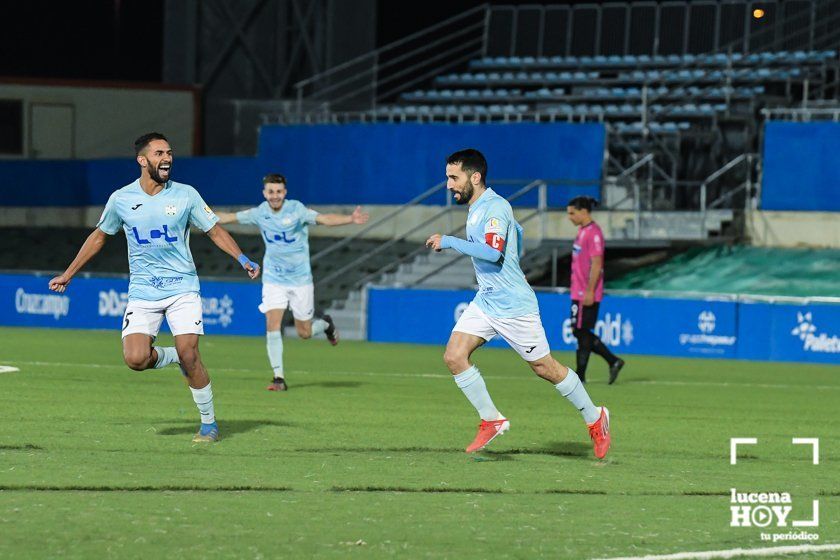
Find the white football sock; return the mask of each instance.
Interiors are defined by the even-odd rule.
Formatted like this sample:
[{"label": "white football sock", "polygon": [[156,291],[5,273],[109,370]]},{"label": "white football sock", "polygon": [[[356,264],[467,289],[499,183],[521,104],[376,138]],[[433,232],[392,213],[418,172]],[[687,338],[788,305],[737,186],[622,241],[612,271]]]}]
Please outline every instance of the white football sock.
[{"label": "white football sock", "polygon": [[283,343],[281,331],[268,331],[266,334],[266,341],[267,351],[274,378],[284,378],[283,359]]},{"label": "white football sock", "polygon": [[153,348],[157,353],[158,358],[157,361],[153,367],[153,369],[158,369],[163,368],[173,363],[179,363],[179,358],[175,347],[166,347],[154,346]]},{"label": "white football sock", "polygon": [[210,382],[208,385],[201,389],[197,389],[190,387],[193,397],[201,417],[201,423],[208,424],[215,422],[212,388]]},{"label": "white football sock", "polygon": [[325,320],[321,319],[313,319],[311,327],[311,332],[313,337],[320,334],[323,334],[329,325]]},{"label": "white football sock", "polygon": [[568,368],[568,373],[565,379],[559,383],[555,385],[556,389],[576,407],[581,413],[586,423],[590,424],[598,420],[600,416],[600,409],[594,405],[585,388],[578,376],[571,368]]},{"label": "white football sock", "polygon": [[452,376],[457,385],[476,409],[483,421],[491,421],[503,418],[502,414],[497,410],[487,390],[486,385],[477,367],[473,365],[462,373]]}]

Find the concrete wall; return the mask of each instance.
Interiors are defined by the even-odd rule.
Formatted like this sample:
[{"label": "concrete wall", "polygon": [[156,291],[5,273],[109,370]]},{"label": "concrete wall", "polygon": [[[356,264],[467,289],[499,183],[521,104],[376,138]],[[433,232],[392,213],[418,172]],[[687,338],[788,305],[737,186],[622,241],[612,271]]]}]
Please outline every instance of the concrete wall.
[{"label": "concrete wall", "polygon": [[27,83],[0,83],[0,99],[23,101],[23,139],[24,153],[20,156],[0,156],[4,158],[59,159],[88,159],[133,156],[133,140],[145,132],[158,131],[167,135],[179,155],[194,155],[195,119],[197,101],[193,90],[180,88],[160,89],[146,88],[140,85],[103,83],[95,85],[74,82],[40,83],[27,81]]},{"label": "concrete wall", "polygon": [[799,247],[840,248],[840,213],[834,212],[798,212],[776,211],[753,211],[747,221],[747,231],[752,245],[766,247]]}]

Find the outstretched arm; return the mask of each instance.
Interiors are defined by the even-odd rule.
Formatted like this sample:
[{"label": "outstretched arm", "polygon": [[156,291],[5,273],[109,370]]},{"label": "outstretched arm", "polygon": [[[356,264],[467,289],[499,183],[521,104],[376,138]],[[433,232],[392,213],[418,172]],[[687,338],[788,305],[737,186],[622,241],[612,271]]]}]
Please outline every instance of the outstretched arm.
[{"label": "outstretched arm", "polygon": [[252,279],[256,278],[260,272],[260,268],[258,264],[253,262],[244,255],[236,242],[228,232],[216,223],[207,233],[213,242],[222,250],[237,260],[248,273],[249,277]]},{"label": "outstretched arm", "polygon": [[438,251],[445,249],[453,249],[462,254],[477,258],[491,262],[500,262],[503,256],[502,252],[485,243],[473,242],[447,235],[434,234],[426,241],[426,246]]},{"label": "outstretched arm", "polygon": [[236,213],[230,212],[216,212],[216,215],[219,219],[218,224],[224,224],[234,223],[238,222]]},{"label": "outstretched arm", "polygon": [[316,218],[316,223],[320,225],[332,226],[336,226],[354,224],[360,225],[366,223],[369,219],[369,214],[362,211],[360,206],[357,206],[352,214],[319,214]]},{"label": "outstretched arm", "polygon": [[102,230],[97,227],[88,237],[80,249],[77,255],[64,272],[64,273],[50,280],[49,285],[49,289],[62,294],[66,289],[74,275],[94,256],[100,251],[106,240],[107,236]]}]

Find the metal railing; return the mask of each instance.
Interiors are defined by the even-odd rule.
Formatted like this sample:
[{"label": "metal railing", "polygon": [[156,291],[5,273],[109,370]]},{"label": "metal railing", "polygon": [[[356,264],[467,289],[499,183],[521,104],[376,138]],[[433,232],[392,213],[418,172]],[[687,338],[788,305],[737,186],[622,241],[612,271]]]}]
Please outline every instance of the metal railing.
[{"label": "metal railing", "polygon": [[761,114],[768,120],[779,120],[799,122],[824,121],[829,120],[835,122],[840,122],[840,106],[834,107],[804,108],[782,108],[762,109]]},{"label": "metal railing", "polygon": [[482,55],[485,51],[487,16],[487,5],[480,5],[443,21],[296,83],[298,117],[303,115],[306,107],[314,107],[314,112],[328,110],[342,102],[361,99],[374,108],[380,99],[394,95],[417,83],[424,81],[435,75]]},{"label": "metal railing", "polygon": [[[369,232],[390,222],[411,208],[418,206],[422,202],[427,200],[436,194],[446,189],[446,180],[426,190],[400,206],[375,220],[354,234],[345,238],[338,242],[317,253],[311,257],[311,262],[316,262],[338,250],[350,245],[355,241],[362,238]],[[451,207],[451,198],[447,196],[445,202],[447,207]]]}]

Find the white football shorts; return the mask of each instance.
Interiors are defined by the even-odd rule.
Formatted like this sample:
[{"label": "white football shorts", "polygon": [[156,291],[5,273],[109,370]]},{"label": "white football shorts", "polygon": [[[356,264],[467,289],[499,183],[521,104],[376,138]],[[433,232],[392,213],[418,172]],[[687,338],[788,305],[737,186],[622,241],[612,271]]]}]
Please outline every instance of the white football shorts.
[{"label": "white football shorts", "polygon": [[196,291],[173,296],[157,301],[129,300],[125,312],[123,322],[122,337],[132,334],[145,334],[154,338],[158,335],[162,322],[165,317],[173,335],[193,334],[204,335],[203,325],[202,304],[200,295]]},{"label": "white football shorts", "polygon": [[452,331],[461,332],[474,335],[489,341],[498,334],[525,360],[530,362],[538,360],[550,354],[550,349],[541,320],[539,313],[532,314],[511,318],[495,318],[487,315],[472,301],[457,322]]},{"label": "white football shorts", "polygon": [[276,309],[285,310],[290,307],[295,320],[304,321],[311,320],[314,316],[314,287],[312,283],[299,286],[287,286],[270,283],[263,283],[262,294],[262,302],[259,306],[260,312],[265,313],[270,310]]}]

